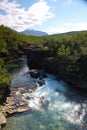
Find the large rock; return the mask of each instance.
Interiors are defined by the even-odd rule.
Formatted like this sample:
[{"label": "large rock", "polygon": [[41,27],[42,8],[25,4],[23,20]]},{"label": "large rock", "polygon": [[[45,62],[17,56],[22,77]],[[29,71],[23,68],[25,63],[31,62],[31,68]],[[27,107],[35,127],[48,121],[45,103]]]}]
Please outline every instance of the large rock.
[{"label": "large rock", "polygon": [[39,103],[40,103],[42,107],[47,108],[48,107],[50,102],[48,101],[50,100],[46,99],[43,95],[41,98],[40,96]]},{"label": "large rock", "polygon": [[39,80],[36,82],[40,85],[39,86],[45,85],[45,81],[42,79],[40,80]]},{"label": "large rock", "polygon": [[3,113],[1,111],[0,114],[0,126],[2,126],[6,125],[6,119]]},{"label": "large rock", "polygon": [[36,78],[41,78],[39,79],[47,77],[46,73],[42,70],[33,69],[29,71],[29,75],[30,73],[31,77]]}]

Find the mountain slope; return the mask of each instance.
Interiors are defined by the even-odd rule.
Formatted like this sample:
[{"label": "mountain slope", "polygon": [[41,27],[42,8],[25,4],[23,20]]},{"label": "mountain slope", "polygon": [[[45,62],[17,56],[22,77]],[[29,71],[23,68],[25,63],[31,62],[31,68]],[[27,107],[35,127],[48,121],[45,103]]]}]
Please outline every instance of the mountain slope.
[{"label": "mountain slope", "polygon": [[34,30],[26,30],[19,33],[21,33],[22,34],[34,36],[44,36],[49,35],[45,32]]}]

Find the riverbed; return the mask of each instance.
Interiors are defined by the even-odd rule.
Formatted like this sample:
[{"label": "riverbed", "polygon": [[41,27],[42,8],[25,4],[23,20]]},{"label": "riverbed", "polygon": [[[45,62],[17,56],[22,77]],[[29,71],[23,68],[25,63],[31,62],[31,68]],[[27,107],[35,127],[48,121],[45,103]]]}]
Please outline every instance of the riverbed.
[{"label": "riverbed", "polygon": [[[32,97],[29,101],[29,106],[32,107],[32,110],[23,113],[17,114],[15,114],[7,118],[7,125],[2,129],[5,130],[87,130],[87,94],[82,93],[74,90],[70,88],[67,84],[62,81],[58,81],[57,77],[53,75],[47,74],[47,76],[48,77],[44,78],[45,82],[45,85],[42,86],[37,88],[33,94],[32,92]],[[20,60],[9,64],[8,63],[8,67],[11,74],[12,78],[11,86],[14,87],[15,85],[22,84],[24,83],[25,85],[30,82],[36,80],[26,73],[29,72],[29,68],[27,64],[27,61],[26,56],[23,56],[23,57],[19,59]],[[40,101],[41,97],[44,101],[45,102]]]}]

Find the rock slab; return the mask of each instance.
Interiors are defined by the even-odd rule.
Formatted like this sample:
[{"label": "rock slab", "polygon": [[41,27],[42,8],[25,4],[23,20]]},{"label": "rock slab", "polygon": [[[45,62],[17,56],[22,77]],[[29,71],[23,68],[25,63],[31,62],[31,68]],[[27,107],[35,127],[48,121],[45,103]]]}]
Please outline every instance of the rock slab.
[{"label": "rock slab", "polygon": [[0,114],[0,130],[2,125],[3,126],[6,125],[6,119],[3,113],[1,111]]}]

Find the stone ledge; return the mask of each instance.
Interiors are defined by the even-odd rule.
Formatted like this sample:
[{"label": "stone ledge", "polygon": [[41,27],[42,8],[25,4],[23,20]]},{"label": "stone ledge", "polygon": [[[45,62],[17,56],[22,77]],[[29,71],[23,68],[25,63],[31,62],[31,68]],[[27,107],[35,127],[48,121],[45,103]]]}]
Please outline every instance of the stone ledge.
[{"label": "stone ledge", "polygon": [[2,126],[6,125],[6,119],[3,113],[1,111],[0,114],[0,130]]}]

